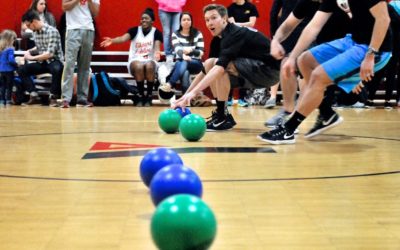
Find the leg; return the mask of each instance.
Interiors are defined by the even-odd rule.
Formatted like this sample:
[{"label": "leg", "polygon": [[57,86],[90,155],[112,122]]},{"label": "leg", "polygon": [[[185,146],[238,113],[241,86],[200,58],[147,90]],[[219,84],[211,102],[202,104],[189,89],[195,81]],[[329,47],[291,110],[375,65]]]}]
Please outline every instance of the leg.
[{"label": "leg", "polygon": [[142,100],[144,96],[144,81],[145,77],[144,73],[144,65],[142,62],[138,61],[132,61],[129,66],[129,70],[135,79],[139,94],[138,100],[134,101],[134,105],[137,106],[143,106]]},{"label": "leg", "polygon": [[153,92],[152,94],[155,79],[156,75],[156,63],[153,61],[149,61],[145,63],[144,68],[145,72],[145,76],[147,83],[146,99],[144,104],[146,105],[144,106],[151,106],[152,102],[152,98]]},{"label": "leg", "polygon": [[61,93],[61,78],[63,70],[63,65],[61,61],[56,60],[52,62],[47,66],[47,67],[52,76],[52,81],[50,91],[50,98],[53,99],[57,99],[60,97]]},{"label": "leg", "polygon": [[181,78],[185,71],[187,70],[188,66],[188,62],[184,60],[180,60],[175,63],[175,65],[173,71],[169,80],[171,87],[175,88],[176,84]]},{"label": "leg", "polygon": [[79,50],[81,46],[81,39],[80,35],[79,30],[69,30],[66,32],[65,61],[62,78],[62,98],[66,104],[62,106],[68,107],[70,101],[71,101],[73,93],[73,88],[74,86],[73,81],[75,64]]},{"label": "leg", "polygon": [[276,106],[277,90],[278,92],[279,85],[279,81],[277,84],[273,85],[270,89],[270,97],[266,102],[264,106],[264,108],[272,108]]},{"label": "leg", "polygon": [[11,96],[13,84],[14,72],[6,72],[5,75],[5,100],[7,105],[10,105],[11,103]]},{"label": "leg", "polygon": [[77,91],[77,102],[87,103],[88,94],[89,86],[89,81],[90,65],[93,45],[94,37],[94,31],[88,30],[80,30],[82,39],[82,42],[79,54],[78,63],[77,62],[78,68]]},{"label": "leg", "polygon": [[163,32],[163,38],[164,50],[166,55],[170,55],[172,54],[171,41],[171,26],[172,18],[171,13],[163,11],[164,10],[159,10],[159,15],[162,26]]}]

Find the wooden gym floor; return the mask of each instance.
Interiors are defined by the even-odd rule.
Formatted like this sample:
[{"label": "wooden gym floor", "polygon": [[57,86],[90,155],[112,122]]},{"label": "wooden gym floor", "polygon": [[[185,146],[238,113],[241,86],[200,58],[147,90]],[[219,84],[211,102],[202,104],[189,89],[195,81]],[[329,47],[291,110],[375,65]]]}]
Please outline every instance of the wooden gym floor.
[{"label": "wooden gym floor", "polygon": [[[155,249],[150,236],[150,219],[154,210],[147,189],[140,180],[138,168],[143,152],[153,145],[175,148],[185,152],[180,154],[186,165],[192,167],[202,179],[204,191],[203,199],[213,209],[218,221],[218,234],[211,249],[223,250],[290,249],[400,249],[400,109],[389,110],[377,109],[365,110],[345,109],[337,111],[346,119],[343,124],[312,140],[305,140],[302,135],[314,124],[315,113],[303,123],[296,145],[271,146],[257,140],[256,135],[264,131],[263,122],[278,110],[266,110],[259,107],[243,108],[233,107],[232,112],[239,125],[229,132],[207,133],[200,142],[188,143],[179,134],[169,135],[160,132],[157,123],[158,114],[167,107],[135,108],[131,106],[59,109],[39,106],[25,107],[0,108],[0,249],[52,249],[108,249],[137,249],[142,250]],[[192,108],[192,112],[208,117],[211,108]]]}]

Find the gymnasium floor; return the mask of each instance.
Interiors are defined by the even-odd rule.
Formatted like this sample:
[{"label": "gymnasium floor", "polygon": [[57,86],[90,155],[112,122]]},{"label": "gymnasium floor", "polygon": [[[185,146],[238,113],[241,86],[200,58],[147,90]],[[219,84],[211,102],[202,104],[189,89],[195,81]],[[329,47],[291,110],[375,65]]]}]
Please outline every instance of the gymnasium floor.
[{"label": "gymnasium floor", "polygon": [[[134,249],[147,250],[156,249],[150,236],[150,220],[154,209],[147,189],[140,180],[138,168],[144,151],[155,145],[183,149],[193,147],[204,148],[203,152],[181,154],[184,162],[198,173],[203,182],[203,200],[213,209],[218,221],[218,234],[211,249],[221,250],[292,249],[400,249],[400,109],[387,110],[379,109],[345,109],[337,111],[346,119],[343,124],[312,140],[305,140],[302,135],[314,124],[315,113],[303,123],[296,145],[270,146],[256,139],[256,135],[264,131],[263,122],[277,111],[258,108],[231,108],[238,125],[232,131],[219,133],[207,133],[200,142],[187,142],[178,134],[168,135],[161,132],[157,124],[158,114],[167,107],[135,108],[131,106],[59,109],[39,106],[0,108],[0,249],[52,249],[108,249]],[[192,108],[192,112],[206,117],[210,114],[211,108]],[[216,147],[226,148],[225,152],[214,152]]]}]

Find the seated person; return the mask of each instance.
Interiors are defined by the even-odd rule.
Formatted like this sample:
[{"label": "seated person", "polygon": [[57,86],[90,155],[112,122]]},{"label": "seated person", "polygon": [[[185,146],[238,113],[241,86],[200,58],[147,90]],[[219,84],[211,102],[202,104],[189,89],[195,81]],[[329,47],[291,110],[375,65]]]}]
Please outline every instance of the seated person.
[{"label": "seated person", "polygon": [[180,17],[180,27],[172,36],[172,43],[176,56],[176,63],[169,80],[165,85],[160,86],[161,89],[165,91],[170,91],[171,89],[176,87],[176,83],[180,81],[182,85],[182,93],[186,92],[190,84],[190,74],[199,74],[203,66],[201,60],[201,58],[204,53],[204,42],[202,33],[193,27],[192,16],[189,12],[183,12]]},{"label": "seated person", "polygon": [[[130,28],[127,32],[121,36],[113,38],[105,37],[103,42],[101,42],[101,47],[107,47],[115,43],[122,43],[131,40],[128,63],[128,72],[133,75],[137,84],[139,94],[138,98],[134,100],[134,106],[152,106],[152,92],[156,75],[157,63],[160,59],[160,47],[163,40],[162,33],[153,26],[155,18],[153,10],[148,8],[142,13],[141,20],[141,26],[134,27]],[[144,81],[147,81],[147,88],[146,95],[144,92]]]},{"label": "seated person", "polygon": [[64,60],[61,45],[60,35],[57,29],[44,23],[40,18],[38,12],[29,9],[22,17],[22,22],[35,33],[34,38],[36,46],[25,53],[24,56],[25,60],[34,62],[30,63],[26,63],[18,69],[18,73],[26,90],[30,93],[30,99],[27,104],[33,104],[37,98],[37,93],[33,82],[31,76],[39,74],[48,73],[52,74],[52,79],[49,98],[50,100],[50,106],[57,107],[57,99],[60,98],[61,92],[61,78],[63,70],[63,65],[62,61]]}]

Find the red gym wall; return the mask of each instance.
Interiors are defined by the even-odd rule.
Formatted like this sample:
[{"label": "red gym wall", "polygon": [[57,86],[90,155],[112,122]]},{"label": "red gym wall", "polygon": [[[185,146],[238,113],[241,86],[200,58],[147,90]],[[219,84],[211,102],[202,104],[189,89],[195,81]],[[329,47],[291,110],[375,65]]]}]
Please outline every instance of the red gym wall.
[{"label": "red gym wall", "polygon": [[[155,26],[162,31],[161,24],[158,18],[157,3],[153,0],[101,0],[101,4],[100,13],[96,20],[97,29],[96,33],[95,50],[103,50],[105,49],[98,47],[102,37],[108,36],[113,37],[118,36],[126,32],[128,28],[138,25],[142,11],[147,7],[151,7],[154,9],[156,16]],[[0,29],[13,29],[20,35],[20,22],[22,14],[30,7],[31,0],[0,0],[2,7],[0,11]],[[204,23],[202,10],[203,6],[212,3],[222,4],[226,6],[232,3],[232,0],[187,0],[184,10],[192,13],[195,27],[201,30],[205,37],[207,50],[211,37]],[[255,4],[259,12],[260,16],[257,21],[256,28],[269,36],[269,11],[273,0],[252,0],[253,4]],[[54,14],[57,21],[60,19],[62,13],[61,6],[62,0],[47,0],[49,10]],[[129,43],[110,46],[106,50],[128,50]],[[206,55],[209,53],[206,50]]]}]

